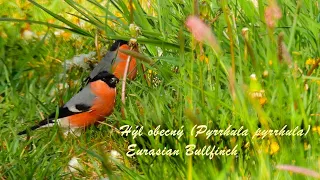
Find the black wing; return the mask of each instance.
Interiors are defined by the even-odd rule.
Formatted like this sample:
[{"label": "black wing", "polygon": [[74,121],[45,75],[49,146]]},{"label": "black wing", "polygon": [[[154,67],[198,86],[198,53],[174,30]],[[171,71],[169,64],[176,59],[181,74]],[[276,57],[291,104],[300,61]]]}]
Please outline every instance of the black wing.
[{"label": "black wing", "polygon": [[[76,114],[88,111],[90,110],[90,106],[83,104],[78,104],[74,106],[77,110],[77,112],[70,111],[68,108],[69,107],[60,107],[59,110],[57,119],[62,118]],[[55,122],[56,116],[56,112],[54,112],[47,118],[41,121],[36,125],[33,126],[28,129],[25,130],[18,133],[18,135],[22,135],[27,133],[28,130],[34,130],[39,128],[50,124],[54,124]]]}]

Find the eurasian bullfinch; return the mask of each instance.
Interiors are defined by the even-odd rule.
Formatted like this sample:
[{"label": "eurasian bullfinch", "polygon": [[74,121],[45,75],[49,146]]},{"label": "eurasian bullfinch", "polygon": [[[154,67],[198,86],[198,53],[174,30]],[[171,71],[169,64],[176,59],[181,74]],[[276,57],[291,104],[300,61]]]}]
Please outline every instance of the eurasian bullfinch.
[{"label": "eurasian bullfinch", "polygon": [[[112,74],[106,71],[101,71],[94,76],[83,89],[69,100],[64,106],[60,107],[56,119],[56,112],[52,113],[49,117],[41,121],[36,125],[29,128],[30,130],[34,130],[43,127],[50,127],[57,123],[60,127],[64,128],[68,128],[71,130],[78,128],[82,128],[100,121],[104,120],[105,117],[110,115],[113,111],[115,103],[116,93],[116,85],[120,80]],[[19,135],[26,134],[27,129],[19,133]]]},{"label": "eurasian bullfinch", "polygon": [[[96,76],[99,72],[104,71],[108,71],[113,73],[116,77],[120,79],[124,77],[123,76],[127,62],[128,55],[123,53],[119,51],[119,49],[126,50],[130,50],[130,48],[127,41],[120,40],[116,40],[111,47],[104,57],[92,71],[89,76],[86,80],[86,82],[90,82],[91,79]],[[137,73],[136,63],[136,59],[132,56],[131,59],[128,71],[128,75],[127,77],[132,80],[136,77]]]}]

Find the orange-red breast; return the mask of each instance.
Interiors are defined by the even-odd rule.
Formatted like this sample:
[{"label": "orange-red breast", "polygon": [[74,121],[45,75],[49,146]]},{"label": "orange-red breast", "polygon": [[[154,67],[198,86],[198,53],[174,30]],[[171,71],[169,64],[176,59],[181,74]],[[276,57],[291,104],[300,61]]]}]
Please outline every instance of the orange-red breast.
[{"label": "orange-red breast", "polygon": [[[63,106],[59,108],[58,117],[56,118],[56,113],[52,113],[49,117],[41,121],[36,125],[30,128],[30,130],[34,130],[43,127],[48,127],[53,126],[56,122],[60,127],[73,129],[85,127],[99,121],[103,121],[105,117],[110,115],[113,111],[115,103],[116,91],[116,84],[118,83],[119,79],[105,70],[99,73],[89,81],[87,86],[86,86],[78,93],[74,96]],[[20,131],[19,135],[24,134],[28,131],[25,130],[21,132]]]},{"label": "orange-red breast", "polygon": [[[127,41],[120,40],[116,40],[111,47],[104,57],[92,71],[87,79],[88,82],[100,72],[103,71],[108,71],[113,73],[117,78],[122,79],[125,69],[127,63],[128,55],[123,53],[119,51],[119,49],[126,50],[130,50],[130,48]],[[129,65],[127,77],[132,80],[136,77],[137,73],[136,60],[134,57],[131,57],[130,65]]]}]

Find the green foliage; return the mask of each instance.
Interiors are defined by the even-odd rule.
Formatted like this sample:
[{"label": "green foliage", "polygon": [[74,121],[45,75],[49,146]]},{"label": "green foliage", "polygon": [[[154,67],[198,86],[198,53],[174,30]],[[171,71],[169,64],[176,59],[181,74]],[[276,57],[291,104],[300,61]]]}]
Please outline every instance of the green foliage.
[{"label": "green foliage", "polygon": [[[132,10],[129,1],[113,0],[100,2],[95,0],[83,1],[67,0],[63,2],[42,3],[34,1],[26,2],[29,8],[21,9],[21,17],[16,17],[9,9],[14,3],[2,3],[7,14],[1,14],[0,23],[0,113],[2,117],[0,124],[0,174],[4,179],[83,178],[111,177],[115,179],[288,179],[305,179],[309,177],[276,170],[276,164],[289,164],[305,167],[320,172],[319,165],[319,125],[319,72],[316,68],[310,75],[311,65],[306,64],[307,59],[319,59],[319,41],[320,25],[317,19],[320,13],[319,8],[314,1],[277,1],[283,15],[274,28],[267,27],[265,16],[265,8],[270,4],[260,0],[258,8],[250,1],[230,1],[224,6],[225,1],[147,1],[132,0]],[[32,124],[47,115],[78,91],[82,80],[89,72],[77,69],[67,71],[63,65],[64,60],[79,54],[95,50],[94,39],[96,35],[101,42],[108,42],[114,39],[137,39],[140,53],[155,61],[153,65],[140,61],[148,69],[144,73],[140,67],[137,79],[128,83],[126,91],[127,96],[125,108],[126,119],[122,119],[120,110],[121,106],[120,92],[118,98],[114,113],[101,125],[88,128],[80,137],[64,137],[58,128],[36,130],[30,139],[17,136],[17,132]],[[221,47],[223,53],[216,55],[209,45],[196,42],[185,26],[186,17],[196,12],[211,27]],[[144,126],[144,134],[160,125],[162,129],[177,130],[184,126],[184,135],[180,138],[170,136],[166,137],[142,136],[134,139],[131,135],[124,137],[115,129],[127,124],[134,126]],[[237,130],[242,126],[249,130],[249,135],[244,137],[192,137],[190,131],[195,124],[207,125],[208,129],[225,129],[230,125]],[[185,147],[189,144],[196,144],[198,148],[210,145],[221,149],[237,147],[238,156],[215,156],[212,160],[205,156],[185,156]],[[286,124],[290,130],[296,127],[312,128],[305,137],[268,137],[264,139],[251,138],[257,129],[281,129]],[[173,149],[180,150],[180,156],[137,156],[131,159],[125,155],[129,144],[137,144],[140,149]],[[21,32],[24,28],[22,22],[31,23],[31,30],[36,29],[45,35],[41,38],[24,39]],[[250,76],[254,72],[263,91],[263,98],[251,97]],[[67,168],[68,161],[74,156],[78,157],[80,162],[84,167],[80,172],[72,173]],[[58,29],[71,32],[80,36],[73,38],[58,37],[53,33]],[[110,150],[117,150],[122,156],[121,162],[114,160],[108,155]],[[287,45],[290,63],[281,53],[280,43]],[[129,27],[133,23],[140,29],[133,38]],[[79,19],[84,25],[74,22],[72,18]],[[233,58],[235,65],[235,72],[231,71]],[[55,22],[48,22],[47,18],[54,18]],[[30,18],[22,18],[28,12]],[[144,76],[153,83],[148,84]],[[278,39],[283,33],[283,41]],[[307,91],[304,82],[309,86]]]}]

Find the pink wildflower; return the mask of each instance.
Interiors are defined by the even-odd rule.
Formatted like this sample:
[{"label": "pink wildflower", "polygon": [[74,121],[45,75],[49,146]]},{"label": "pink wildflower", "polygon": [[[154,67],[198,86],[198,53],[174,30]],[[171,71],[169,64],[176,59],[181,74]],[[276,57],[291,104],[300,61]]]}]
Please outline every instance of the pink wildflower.
[{"label": "pink wildflower", "polygon": [[266,8],[265,13],[265,18],[267,25],[269,28],[273,28],[275,26],[276,20],[277,22],[280,18],[281,20],[282,14],[281,9],[279,7],[276,3],[277,2],[272,1],[268,7]]},{"label": "pink wildflower", "polygon": [[195,16],[189,16],[186,21],[185,23],[187,27],[192,34],[194,36],[196,40],[202,42],[202,41],[206,41],[211,45],[214,50],[219,51],[219,46],[217,41],[209,26],[205,24],[202,20]]}]

